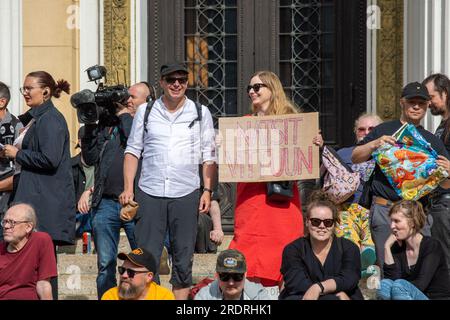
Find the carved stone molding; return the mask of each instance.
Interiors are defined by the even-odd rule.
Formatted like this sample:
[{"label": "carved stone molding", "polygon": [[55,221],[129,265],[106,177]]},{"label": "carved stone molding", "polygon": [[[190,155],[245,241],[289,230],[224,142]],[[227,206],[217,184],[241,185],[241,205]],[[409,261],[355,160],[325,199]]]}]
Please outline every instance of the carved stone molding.
[{"label": "carved stone molding", "polygon": [[404,0],[379,0],[377,3],[381,10],[381,29],[378,30],[377,35],[377,108],[378,115],[384,120],[394,119],[399,118],[400,114],[399,102],[403,81],[403,22],[404,16],[403,12]]},{"label": "carved stone molding", "polygon": [[104,64],[108,71],[107,85],[119,83],[130,83],[131,38],[131,11],[130,4],[131,0],[104,0]]}]

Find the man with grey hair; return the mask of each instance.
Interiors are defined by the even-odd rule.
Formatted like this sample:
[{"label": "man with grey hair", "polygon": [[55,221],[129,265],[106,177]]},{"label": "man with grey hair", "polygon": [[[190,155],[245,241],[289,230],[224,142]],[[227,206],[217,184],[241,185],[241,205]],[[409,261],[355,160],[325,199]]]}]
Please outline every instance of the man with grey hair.
[{"label": "man with grey hair", "polygon": [[[9,89],[7,85],[0,81],[0,143],[4,145],[8,144],[12,145],[15,139],[18,135],[19,129],[23,127],[23,126],[19,120],[7,110],[7,107],[11,98]],[[4,157],[0,157],[0,220],[7,209],[13,183],[14,165],[10,160]],[[2,237],[2,231],[0,227],[0,240]]]},{"label": "man with grey hair", "polygon": [[9,208],[1,222],[4,232],[4,240],[0,242],[0,300],[52,300],[52,288],[50,283],[50,279],[57,276],[57,268],[52,239],[47,233],[34,231],[37,225],[37,218],[34,210],[29,204],[17,204]]}]

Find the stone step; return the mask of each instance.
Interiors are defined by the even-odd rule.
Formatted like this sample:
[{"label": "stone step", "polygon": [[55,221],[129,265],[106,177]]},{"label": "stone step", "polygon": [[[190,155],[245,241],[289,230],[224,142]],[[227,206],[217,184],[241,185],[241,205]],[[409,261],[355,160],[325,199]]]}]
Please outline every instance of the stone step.
[{"label": "stone step", "polygon": [[[77,239],[75,245],[65,246],[58,246],[57,251],[58,254],[83,254],[83,243],[82,239]],[[124,232],[122,232],[120,237],[119,244],[119,252],[127,252],[131,251],[129,243],[127,238]],[[222,251],[227,249],[234,235],[225,235],[222,244],[218,248],[218,252]],[[91,247],[93,251],[95,247],[93,240],[91,240]]]},{"label": "stone step", "polygon": [[[96,275],[98,271],[97,266],[97,254],[58,254],[58,275],[71,275],[75,273],[90,275]],[[214,275],[217,254],[194,254],[193,271],[193,275],[198,277]],[[119,259],[118,262],[118,266],[122,263]]]}]

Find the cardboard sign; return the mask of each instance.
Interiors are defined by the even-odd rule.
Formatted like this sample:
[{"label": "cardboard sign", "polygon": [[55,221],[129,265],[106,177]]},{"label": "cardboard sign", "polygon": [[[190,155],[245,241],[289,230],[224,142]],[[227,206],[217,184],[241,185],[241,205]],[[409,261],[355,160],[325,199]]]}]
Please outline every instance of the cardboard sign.
[{"label": "cardboard sign", "polygon": [[319,129],[318,120],[318,113],[303,113],[291,115],[254,117],[219,118],[219,182],[245,182],[278,181],[312,179],[319,178],[319,147],[312,143],[313,139],[318,133]]}]

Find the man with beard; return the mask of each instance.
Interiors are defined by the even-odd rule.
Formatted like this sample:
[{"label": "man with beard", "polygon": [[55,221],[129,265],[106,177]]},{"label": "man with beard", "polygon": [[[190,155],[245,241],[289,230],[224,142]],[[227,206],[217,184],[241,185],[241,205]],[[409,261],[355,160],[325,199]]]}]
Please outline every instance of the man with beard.
[{"label": "man with beard", "polygon": [[125,261],[118,269],[120,276],[119,286],[110,289],[102,296],[102,300],[174,300],[174,296],[171,291],[158,285],[152,280],[157,268],[157,264],[155,258],[149,253],[140,248],[138,248],[127,254],[123,253],[118,254],[118,259]]},{"label": "man with beard", "polygon": [[[429,108],[432,114],[436,116],[442,116],[441,122],[434,135],[442,140],[448,152],[450,152],[450,132],[449,128],[450,124],[449,120],[450,112],[450,100],[449,96],[450,90],[450,79],[443,74],[432,74],[421,83],[427,87],[431,100]],[[448,267],[450,268],[450,189],[439,188],[431,194],[427,213],[433,217],[433,224],[431,230],[431,236],[441,242],[446,258]]]}]

